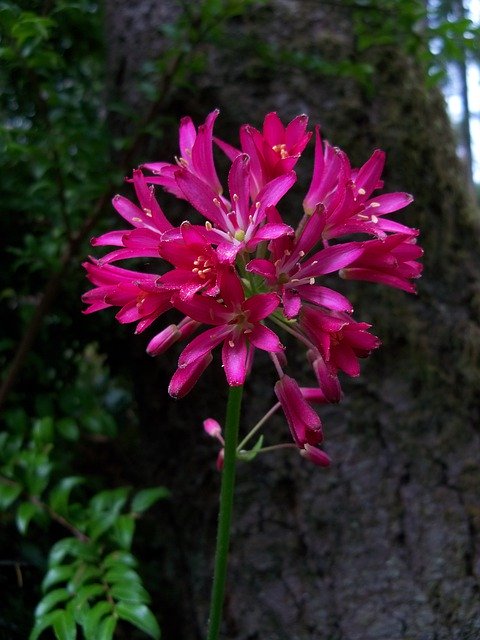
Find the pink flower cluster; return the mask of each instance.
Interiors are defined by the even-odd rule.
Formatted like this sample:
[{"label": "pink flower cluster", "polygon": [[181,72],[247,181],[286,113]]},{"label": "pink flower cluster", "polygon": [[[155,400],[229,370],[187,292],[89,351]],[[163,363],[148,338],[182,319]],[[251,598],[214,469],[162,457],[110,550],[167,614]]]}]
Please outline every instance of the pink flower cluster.
[{"label": "pink flower cluster", "polygon": [[[110,232],[92,240],[94,246],[114,246],[112,252],[84,264],[89,279],[95,287],[83,295],[87,314],[112,306],[120,308],[116,316],[121,323],[136,323],[136,333],[142,332],[166,311],[174,308],[184,316],[177,324],[171,324],[152,337],[146,351],[157,356],[179,341],[192,338],[181,353],[168,390],[174,398],[187,395],[212,360],[212,350],[219,345],[228,385],[242,385],[251,367],[255,349],[266,351],[271,357],[279,378],[274,390],[288,422],[294,442],[303,456],[323,466],[329,459],[318,447],[323,438],[321,421],[310,402],[330,403],[340,401],[339,370],[353,377],[359,374],[359,361],[380,344],[366,323],[353,320],[351,302],[343,295],[321,283],[322,276],[337,272],[342,278],[372,281],[414,293],[412,280],[420,276],[422,250],[416,243],[418,231],[386,217],[410,204],[412,197],[405,193],[373,194],[384,186],[381,177],[386,154],[377,149],[360,169],[353,169],[345,153],[323,141],[316,126],[313,174],[295,229],[284,222],[278,203],[297,181],[294,168],[311,137],[305,115],[297,116],[285,127],[275,112],[265,116],[262,132],[247,124],[240,128],[240,150],[214,137],[213,128],[219,111],[213,111],[197,130],[189,116],[181,120],[179,134],[180,156],[173,162],[147,163],[132,173],[137,203],[118,194],[113,200],[114,208],[130,227]],[[288,362],[277,329],[293,334],[304,346],[318,385],[304,390],[285,371]],[[156,185],[186,202],[193,216],[175,228],[167,218],[155,196]],[[116,266],[117,261],[160,258],[170,269],[160,275]],[[214,143],[230,160],[228,193],[224,192],[214,163]]]}]

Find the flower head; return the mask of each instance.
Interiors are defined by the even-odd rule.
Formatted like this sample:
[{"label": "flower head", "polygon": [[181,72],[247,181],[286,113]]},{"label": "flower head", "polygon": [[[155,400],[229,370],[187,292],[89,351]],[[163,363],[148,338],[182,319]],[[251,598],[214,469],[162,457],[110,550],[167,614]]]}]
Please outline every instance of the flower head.
[{"label": "flower head", "polygon": [[[218,345],[228,385],[241,386],[248,376],[257,348],[269,354],[278,376],[274,391],[279,401],[271,411],[283,408],[295,446],[303,457],[322,467],[329,463],[328,455],[317,447],[324,440],[321,419],[310,403],[332,403],[341,400],[340,375],[359,376],[361,359],[367,357],[380,343],[369,331],[370,325],[354,319],[351,301],[324,281],[336,274],[346,280],[365,280],[415,292],[412,280],[420,276],[422,251],[417,242],[418,231],[386,217],[410,204],[412,197],[402,192],[374,194],[384,186],[381,177],[386,155],[377,149],[359,169],[352,168],[345,152],[323,141],[316,127],[313,175],[303,201],[303,210],[295,226],[287,225],[282,215],[282,199],[297,181],[293,170],[310,139],[307,116],[299,115],[285,126],[275,112],[266,115],[261,132],[250,125],[240,127],[238,148],[213,136],[213,128],[219,112],[214,110],[197,129],[189,117],[181,119],[179,133],[180,155],[172,162],[151,162],[134,171],[131,181],[138,203],[118,194],[113,200],[114,209],[130,225],[126,229],[110,231],[92,240],[94,247],[112,247],[103,257],[83,264],[93,288],[82,296],[89,314],[112,306],[118,308],[117,319],[123,323],[135,322],[137,333],[147,329],[167,310],[180,316],[151,337],[146,349],[153,357],[161,354],[178,342],[190,340],[181,352],[168,390],[173,397],[182,397],[189,392],[212,361],[214,350]],[[298,339],[313,370],[316,387],[302,387],[287,373],[288,357],[278,334],[280,330]],[[157,185],[183,201],[188,219],[174,227],[154,196]],[[231,160],[225,190],[214,165],[213,140]],[[217,425],[207,421],[204,428],[221,441]],[[122,260],[134,261],[135,269],[115,265]],[[135,265],[142,259],[149,263],[145,271]]]}]

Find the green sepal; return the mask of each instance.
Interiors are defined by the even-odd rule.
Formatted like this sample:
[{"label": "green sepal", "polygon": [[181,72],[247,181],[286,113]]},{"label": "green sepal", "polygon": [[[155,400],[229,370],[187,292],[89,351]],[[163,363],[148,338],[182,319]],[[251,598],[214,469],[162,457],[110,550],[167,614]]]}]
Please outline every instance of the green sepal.
[{"label": "green sepal", "polygon": [[237,453],[237,459],[248,462],[252,461],[256,457],[260,451],[263,445],[264,436],[261,435],[252,449],[247,451],[243,450]]}]

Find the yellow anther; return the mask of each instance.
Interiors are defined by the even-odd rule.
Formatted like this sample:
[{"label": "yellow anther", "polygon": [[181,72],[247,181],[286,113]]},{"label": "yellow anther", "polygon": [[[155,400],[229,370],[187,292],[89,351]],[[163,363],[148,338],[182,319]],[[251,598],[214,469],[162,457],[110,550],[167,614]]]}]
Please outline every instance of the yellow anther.
[{"label": "yellow anther", "polygon": [[365,195],[366,193],[365,189],[363,188],[359,188],[358,190],[358,194],[361,195]]}]

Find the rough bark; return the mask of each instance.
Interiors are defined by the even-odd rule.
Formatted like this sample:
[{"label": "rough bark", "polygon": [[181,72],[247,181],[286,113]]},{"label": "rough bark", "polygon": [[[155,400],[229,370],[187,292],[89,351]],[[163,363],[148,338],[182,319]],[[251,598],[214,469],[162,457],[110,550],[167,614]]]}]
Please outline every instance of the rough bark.
[{"label": "rough bark", "polygon": [[[419,66],[400,49],[373,50],[364,55],[376,70],[369,88],[351,78],[321,77],[310,70],[269,66],[232,46],[230,51],[209,50],[209,67],[197,79],[196,99],[190,91],[178,115],[206,113],[216,105],[222,109],[220,133],[231,139],[231,133],[244,120],[258,125],[266,111],[277,110],[285,119],[306,111],[314,122],[322,122],[325,135],[348,151],[358,166],[377,145],[388,151],[387,186],[413,192],[417,203],[405,214],[409,224],[421,227],[426,267],[417,298],[365,285],[350,287],[360,317],[372,322],[384,343],[383,352],[371,357],[358,380],[347,382],[342,405],[323,410],[328,450],[334,461],[330,470],[322,471],[287,453],[262,457],[239,470],[224,636],[232,639],[367,640],[473,640],[480,637],[480,541],[478,373],[480,290],[477,237],[472,218],[473,209],[439,92],[425,91]],[[189,399],[174,404],[165,392],[174,357],[147,361],[137,337],[132,362],[145,447],[139,459],[142,482],[163,482],[173,489],[173,502],[159,513],[160,522],[151,533],[159,552],[155,573],[161,575],[156,604],[162,618],[165,638],[199,639],[204,636],[212,562],[218,485],[213,448],[202,435],[201,420],[209,415],[221,419],[225,397],[220,369],[211,369]],[[230,23],[230,42],[246,37],[296,51],[320,51],[326,59],[356,58],[351,22],[342,4],[276,0]],[[136,101],[131,82],[149,52],[161,53],[162,43],[155,26],[171,17],[172,4],[143,1],[133,14],[125,0],[107,2],[107,26],[112,77],[125,80],[116,89]],[[271,405],[273,376],[263,360],[246,390],[245,425],[251,424]],[[287,428],[279,416],[268,431],[272,438],[286,438]],[[299,357],[296,365],[300,372],[307,370]]]}]

